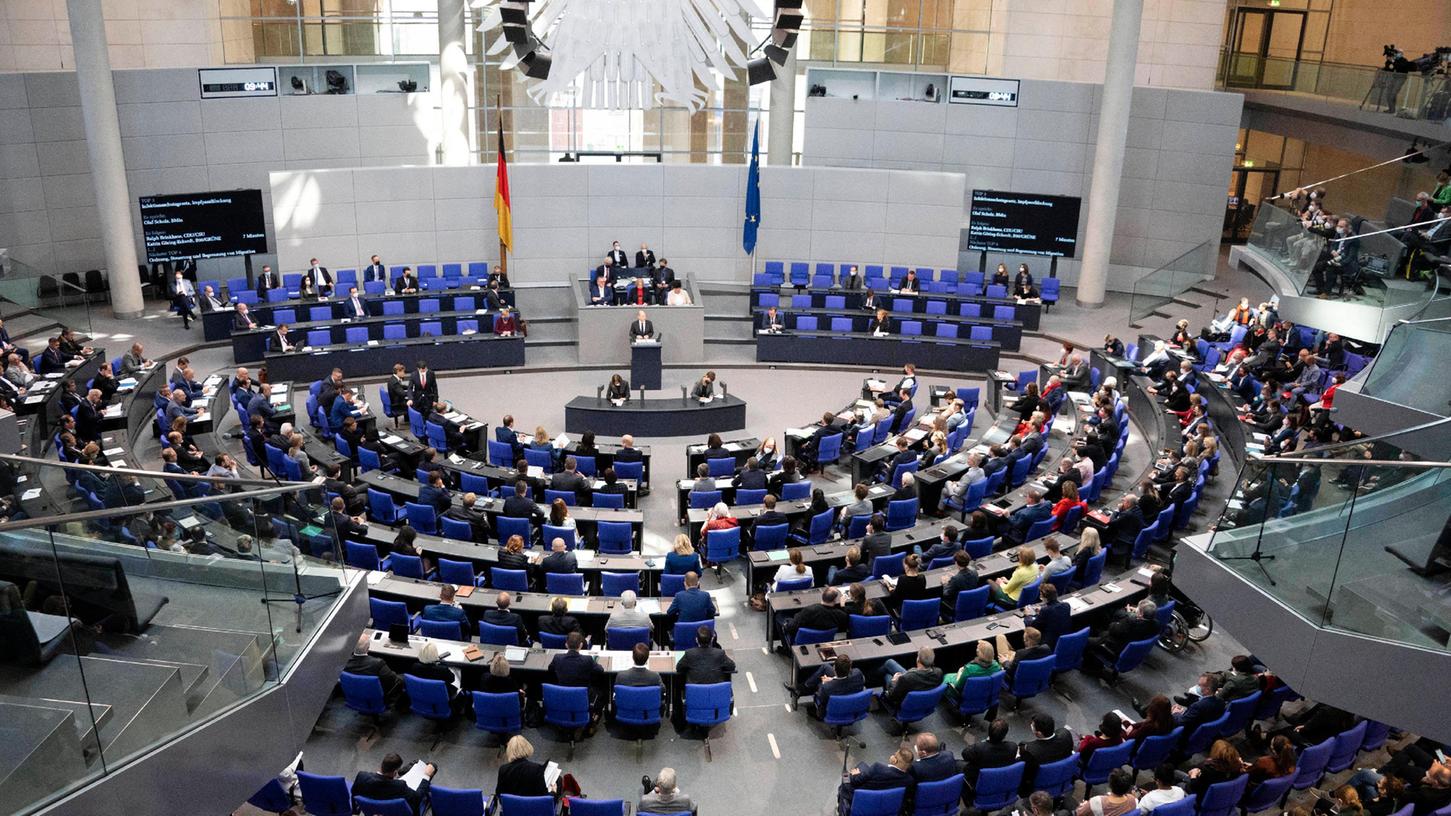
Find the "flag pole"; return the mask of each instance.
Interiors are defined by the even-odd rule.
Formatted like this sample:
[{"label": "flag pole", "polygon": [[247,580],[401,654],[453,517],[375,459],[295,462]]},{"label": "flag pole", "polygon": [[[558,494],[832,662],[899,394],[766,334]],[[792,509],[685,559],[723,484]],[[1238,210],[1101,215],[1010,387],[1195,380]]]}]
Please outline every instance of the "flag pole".
[{"label": "flag pole", "polygon": [[[498,147],[501,156],[496,157],[496,162],[502,160],[504,147],[502,132],[502,122],[501,95],[496,95],[496,124],[500,135]],[[508,248],[503,240],[503,236],[499,234],[499,246],[500,268],[504,278],[508,277]]]}]

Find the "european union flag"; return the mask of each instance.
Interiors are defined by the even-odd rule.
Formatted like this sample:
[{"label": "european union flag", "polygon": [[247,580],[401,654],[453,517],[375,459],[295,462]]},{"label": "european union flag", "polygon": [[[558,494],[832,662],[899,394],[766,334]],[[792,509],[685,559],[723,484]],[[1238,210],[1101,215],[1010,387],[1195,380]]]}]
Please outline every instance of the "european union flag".
[{"label": "european union flag", "polygon": [[748,254],[753,254],[756,246],[758,229],[761,216],[761,209],[759,183],[759,120],[757,120],[754,128],[752,152],[748,174],[743,231],[743,249]]}]

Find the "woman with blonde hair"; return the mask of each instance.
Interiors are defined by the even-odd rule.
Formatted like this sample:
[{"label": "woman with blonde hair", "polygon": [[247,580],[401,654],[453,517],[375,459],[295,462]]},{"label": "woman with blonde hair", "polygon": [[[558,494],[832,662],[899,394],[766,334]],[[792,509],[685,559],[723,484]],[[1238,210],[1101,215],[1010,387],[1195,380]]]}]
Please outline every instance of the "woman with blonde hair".
[{"label": "woman with blonde hair", "polygon": [[779,584],[784,580],[795,580],[803,578],[812,577],[812,573],[805,563],[801,549],[792,547],[788,552],[788,563],[780,566],[772,579],[773,590],[777,589]]},{"label": "woman with blonde hair", "polygon": [[944,680],[953,690],[960,692],[967,678],[991,675],[1002,670],[996,658],[996,651],[993,643],[988,640],[984,639],[977,642],[975,658],[965,664],[960,670],[947,676]]},{"label": "woman with blonde hair", "polygon": [[1079,544],[1074,556],[1074,575],[1071,584],[1082,585],[1087,572],[1089,561],[1102,550],[1100,534],[1096,528],[1088,526],[1083,526],[1080,532]]},{"label": "woman with blonde hair", "polygon": [[1015,608],[1022,591],[1026,586],[1039,579],[1040,573],[1036,561],[1036,552],[1032,546],[1024,545],[1017,549],[1017,565],[1009,576],[995,579],[990,590],[994,602],[1000,607]]},{"label": "woman with blonde hair", "polygon": [[523,735],[515,735],[507,742],[505,752],[505,763],[498,769],[496,785],[496,795],[533,796],[543,796],[556,795],[556,789],[545,781],[545,765],[531,760],[535,750],[531,744]]},{"label": "woman with blonde hair", "polygon": [[[928,468],[949,456],[950,452],[948,448],[946,433],[942,430],[934,430],[930,437],[930,442],[925,448],[920,458],[919,467],[923,469]],[[939,417],[942,421],[945,428],[945,420]]]},{"label": "woman with blonde hair", "polygon": [[701,569],[700,560],[688,535],[682,533],[676,535],[671,553],[666,556],[663,573],[681,575],[691,572],[699,573]]}]

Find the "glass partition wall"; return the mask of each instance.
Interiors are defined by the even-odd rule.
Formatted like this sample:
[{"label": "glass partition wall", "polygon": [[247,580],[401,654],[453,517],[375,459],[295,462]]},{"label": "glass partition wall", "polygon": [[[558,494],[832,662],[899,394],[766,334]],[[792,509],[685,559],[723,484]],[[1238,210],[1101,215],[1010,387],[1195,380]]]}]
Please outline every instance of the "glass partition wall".
[{"label": "glass partition wall", "polygon": [[144,471],[73,466],[3,456],[5,465],[35,472],[60,471],[60,489],[102,493],[105,507],[83,513],[12,521],[0,527],[0,721],[5,721],[13,784],[0,785],[0,812],[23,812],[67,793],[278,683],[329,614],[351,576],[344,566],[322,488],[309,484],[276,484],[167,474],[165,481]]},{"label": "glass partition wall", "polygon": [[1211,555],[1310,622],[1323,627],[1435,649],[1451,649],[1451,608],[1446,571],[1451,565],[1451,467],[1445,461],[1424,461],[1411,452],[1408,442],[1432,425],[1395,434],[1309,451],[1300,456],[1251,459],[1241,473],[1223,517],[1216,525],[1208,548]]}]

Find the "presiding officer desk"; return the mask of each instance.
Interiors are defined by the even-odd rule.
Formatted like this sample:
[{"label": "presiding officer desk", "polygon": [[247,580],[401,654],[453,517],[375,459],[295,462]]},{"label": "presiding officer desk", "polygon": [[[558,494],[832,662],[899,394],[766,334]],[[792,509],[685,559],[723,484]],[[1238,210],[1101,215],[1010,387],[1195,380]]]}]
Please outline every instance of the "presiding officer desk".
[{"label": "presiding officer desk", "polygon": [[746,425],[746,403],[738,397],[717,393],[712,401],[705,403],[688,396],[641,399],[634,395],[619,406],[602,397],[580,396],[573,399],[565,407],[565,428],[570,433],[589,431],[617,436],[626,434],[648,436],[702,436],[709,433],[744,429]]},{"label": "presiding officer desk", "polygon": [[795,362],[896,367],[909,360],[926,369],[953,371],[979,371],[998,367],[1000,344],[994,341],[893,334],[881,337],[864,334],[800,328],[803,317],[797,316],[792,326],[778,333],[763,332],[756,334],[756,361],[761,362]]},{"label": "presiding officer desk", "polygon": [[[497,367],[515,368],[523,366],[525,361],[525,339],[521,336],[502,337],[488,333],[415,337],[396,339],[370,339],[362,345],[342,341],[343,332],[336,330],[333,343],[324,346],[308,347],[299,344],[293,352],[268,351],[262,359],[271,377],[304,380],[314,380],[326,377],[334,367],[342,367],[352,376],[378,376],[390,374],[395,363],[411,364],[424,359],[433,371],[454,371],[463,369]],[[381,320],[375,328],[383,328]],[[296,337],[300,344],[305,338]]]},{"label": "presiding officer desk", "polygon": [[[906,633],[909,638],[900,644],[892,644],[885,636],[867,637],[790,648],[793,682],[800,687],[821,665],[830,661],[822,654],[845,654],[851,658],[853,665],[872,677],[886,660],[893,659],[906,665],[914,663],[917,650],[926,646],[935,652],[935,664],[945,672],[954,671],[974,657],[977,641],[1002,635],[1018,640],[1026,627],[1023,610],[1014,610],[967,621],[943,624]],[[1103,616],[1147,596],[1150,571],[1142,568],[1132,573],[1060,596],[1070,607],[1073,625],[1080,627],[1088,625],[1090,619]]]},{"label": "presiding officer desk", "polygon": [[[575,520],[580,530],[577,536],[601,521],[631,523],[636,542],[640,542],[643,528],[643,514],[640,510],[584,507],[571,507],[569,515]],[[406,502],[416,502],[422,486],[417,481],[373,470],[359,475],[358,480],[362,485],[385,492]],[[474,506],[486,512],[493,528],[497,529],[497,518],[502,511],[504,499],[481,496]],[[462,507],[462,493],[455,491],[452,498],[454,507]],[[547,518],[549,508],[547,504],[536,504],[536,509]]]},{"label": "presiding officer desk", "polygon": [[[1039,327],[1042,307],[1039,303],[1019,302],[1012,298],[993,298],[980,293],[962,294],[922,293],[876,290],[874,307],[886,308],[894,317],[911,316],[932,317],[927,312],[927,301],[937,301],[946,303],[946,313],[963,318],[982,318],[981,322],[988,325],[996,321],[1017,322],[1023,330],[1036,331]],[[812,287],[797,291],[790,287],[775,288],[753,286],[751,290],[751,308],[753,312],[762,310],[771,303],[771,298],[762,295],[777,295],[779,311],[795,311],[802,308],[843,309],[865,311],[866,290]],[[839,307],[836,300],[827,301],[828,297],[842,299]]]},{"label": "presiding officer desk", "polygon": [[[768,646],[773,645],[778,629],[776,621],[782,618],[788,618],[808,606],[820,601],[824,585],[824,575],[813,588],[784,592],[772,592],[767,595],[766,637]],[[973,560],[972,567],[984,582],[1011,573],[1017,566],[1017,547],[1013,547]],[[956,565],[921,572],[926,578],[926,590],[933,596],[940,597],[943,587],[958,570]],[[868,598],[880,602],[890,594],[890,590],[880,577],[861,582]],[[1046,561],[1046,550],[1040,541],[1027,545],[1034,549],[1036,562]],[[1077,547],[1077,540],[1061,536],[1064,554],[1071,554]]]},{"label": "presiding officer desk", "polygon": [[[388,573],[372,572],[368,578],[370,597],[404,601],[411,613],[422,610],[424,606],[438,602],[441,583],[411,578],[400,578]],[[568,614],[578,619],[583,629],[598,642],[602,642],[608,618],[620,601],[617,597],[591,596],[564,596],[568,604]],[[522,617],[532,636],[537,639],[539,618],[550,613],[552,601],[557,596],[544,592],[510,592],[512,599],[510,609]],[[667,613],[671,599],[652,597],[639,597],[636,608],[651,617],[656,643],[669,643],[673,618]],[[478,588],[466,597],[456,598],[459,604],[469,616],[469,628],[476,633],[478,624],[486,610],[495,608],[498,590]]]},{"label": "presiding officer desk", "polygon": [[[519,673],[530,682],[530,698],[538,699],[540,692],[538,686],[550,679],[549,668],[554,658],[565,650],[517,647],[505,648],[483,644],[476,660],[470,661],[462,654],[469,644],[411,634],[406,644],[394,643],[388,639],[388,633],[380,630],[365,630],[371,637],[369,653],[391,663],[396,669],[403,670],[415,660],[423,644],[430,641],[437,646],[443,664],[460,670],[463,690],[472,690],[482,686],[482,676],[489,671],[489,664],[497,654],[503,653],[510,664],[511,673]],[[662,702],[669,710],[680,697],[684,691],[675,669],[684,651],[659,650],[651,653],[646,668],[659,674],[667,686]],[[617,675],[633,666],[632,652],[593,649],[582,653],[589,655],[601,665],[611,687]],[[605,699],[614,699],[611,692]]]}]

